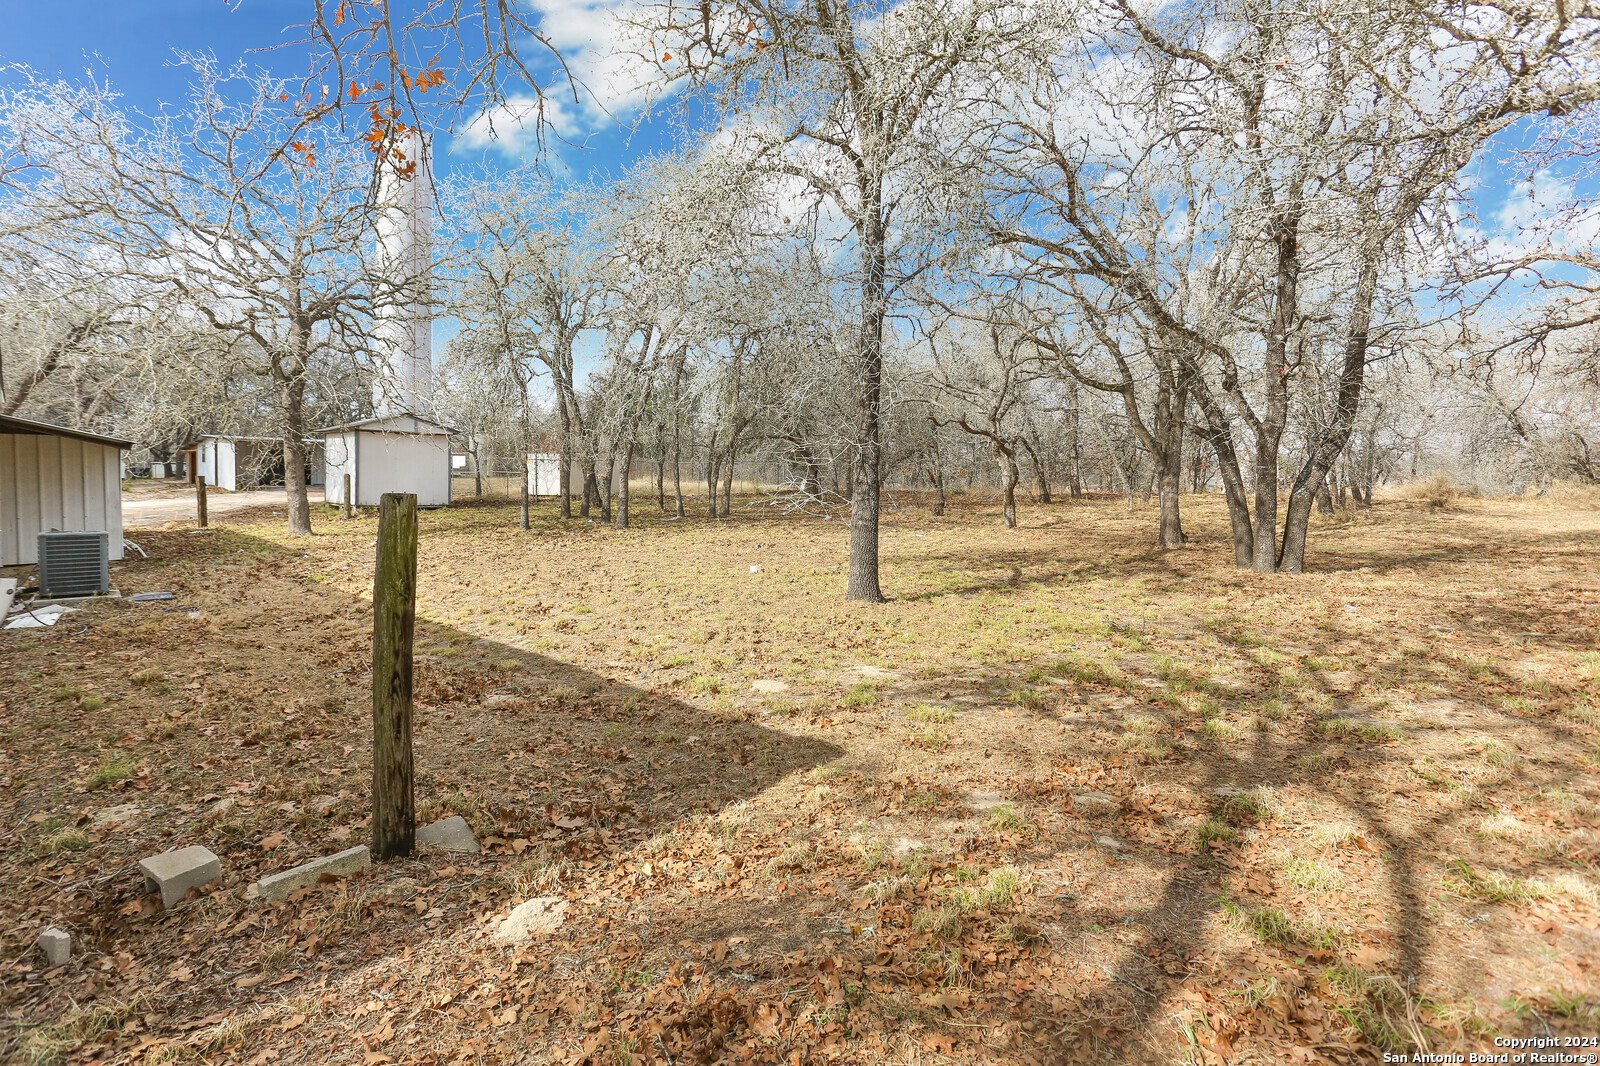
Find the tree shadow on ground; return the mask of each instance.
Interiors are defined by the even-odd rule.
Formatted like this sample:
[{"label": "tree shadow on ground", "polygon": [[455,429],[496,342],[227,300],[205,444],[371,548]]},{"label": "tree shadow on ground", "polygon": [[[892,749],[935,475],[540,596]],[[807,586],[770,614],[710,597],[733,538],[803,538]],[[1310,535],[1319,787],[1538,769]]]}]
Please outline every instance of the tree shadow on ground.
[{"label": "tree shadow on ground", "polygon": [[[369,605],[326,587],[294,548],[233,531],[201,536],[155,531],[143,535],[153,560],[123,568],[136,584],[159,583],[178,595],[170,605],[91,605],[78,616],[88,628],[37,630],[12,648],[17,677],[72,677],[75,690],[100,694],[70,707],[51,700],[50,683],[6,691],[0,722],[12,740],[25,728],[32,748],[31,786],[8,796],[0,886],[28,926],[55,923],[73,933],[75,955],[70,966],[7,984],[0,1001],[19,1021],[0,1047],[80,1053],[183,1038],[203,1018],[259,1016],[316,988],[364,982],[424,945],[446,953],[478,934],[483,911],[534,891],[560,889],[562,878],[626,854],[665,829],[707,818],[839,756],[836,745],[695,707],[553,658],[418,617],[415,741],[419,821],[461,813],[490,847],[481,857],[429,851],[273,904],[246,900],[243,888],[261,876],[366,840],[370,818]],[[226,880],[169,913],[143,893],[135,859],[193,843],[219,854]],[[33,816],[85,827],[83,851],[56,851],[27,826]],[[84,767],[108,764],[107,738],[115,738],[117,777],[84,791]],[[710,865],[682,871],[680,883],[719,886],[726,873]],[[84,1018],[127,1014],[134,1002],[141,1020],[131,1026],[84,1023]],[[93,811],[137,805],[122,823],[93,824]],[[27,959],[33,945],[7,935],[6,956]]]}]

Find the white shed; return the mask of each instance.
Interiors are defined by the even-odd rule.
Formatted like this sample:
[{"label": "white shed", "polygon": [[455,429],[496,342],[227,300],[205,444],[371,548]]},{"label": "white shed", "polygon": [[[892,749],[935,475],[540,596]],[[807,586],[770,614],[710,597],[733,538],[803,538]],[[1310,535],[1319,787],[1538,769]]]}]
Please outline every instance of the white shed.
[{"label": "white shed", "polygon": [[195,461],[196,473],[206,479],[208,487],[237,492],[241,488],[255,488],[260,483],[262,474],[271,473],[272,455],[281,453],[282,445],[280,440],[262,437],[233,437],[207,434],[199,439]]},{"label": "white shed", "polygon": [[369,419],[322,430],[324,445],[325,502],[337,505],[344,503],[344,475],[351,475],[353,502],[356,506],[378,506],[383,494],[393,492],[415,493],[420,507],[448,506],[450,502],[451,457],[450,428],[407,412],[387,417]]},{"label": "white shed", "polygon": [[535,496],[557,495],[560,490],[560,455],[555,453],[531,453],[526,458],[529,493]]},{"label": "white shed", "polygon": [[109,557],[114,560],[123,557],[121,453],[133,445],[128,441],[12,417],[0,416],[0,567],[38,563],[37,534],[53,530],[72,532],[107,531]]}]

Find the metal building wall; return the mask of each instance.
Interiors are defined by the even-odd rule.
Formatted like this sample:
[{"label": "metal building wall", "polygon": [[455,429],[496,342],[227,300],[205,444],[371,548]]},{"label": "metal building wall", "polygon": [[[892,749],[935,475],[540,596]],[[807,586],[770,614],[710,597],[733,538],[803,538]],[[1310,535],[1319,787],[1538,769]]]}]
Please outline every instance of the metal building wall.
[{"label": "metal building wall", "polygon": [[355,491],[356,503],[361,506],[378,506],[384,493],[393,492],[416,493],[419,507],[447,506],[450,501],[450,438],[444,434],[417,434],[362,430],[357,431],[356,457],[358,466]]},{"label": "metal building wall", "polygon": [[333,505],[342,505],[344,501],[343,477],[347,473],[355,477],[355,433],[347,431],[342,433],[327,433],[324,438],[323,461],[324,483],[324,502]]},{"label": "metal building wall", "polygon": [[0,566],[37,563],[37,533],[55,529],[66,531],[107,531],[110,559],[123,558],[120,464],[120,448],[71,438],[39,434],[0,434]]}]

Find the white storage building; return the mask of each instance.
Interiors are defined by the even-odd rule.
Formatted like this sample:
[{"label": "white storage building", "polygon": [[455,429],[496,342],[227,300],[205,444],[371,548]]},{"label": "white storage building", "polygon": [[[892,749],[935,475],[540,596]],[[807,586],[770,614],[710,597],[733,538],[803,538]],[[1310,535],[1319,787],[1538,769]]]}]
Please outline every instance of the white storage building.
[{"label": "white storage building", "polygon": [[324,449],[325,502],[333,505],[344,504],[344,475],[351,475],[353,503],[357,506],[378,506],[383,494],[392,492],[415,493],[419,507],[442,507],[450,504],[451,456],[450,435],[454,430],[408,412],[386,417],[378,417],[322,430]]},{"label": "white storage building", "polygon": [[555,453],[533,453],[526,456],[529,493],[535,496],[551,496],[559,494],[560,486],[560,455]]},{"label": "white storage building", "polygon": [[241,488],[256,488],[261,482],[263,473],[273,472],[273,458],[282,453],[281,440],[262,437],[234,437],[207,435],[199,439],[194,466],[199,476],[205,477],[208,487],[237,492]]},{"label": "white storage building", "polygon": [[108,558],[115,560],[123,557],[121,453],[133,445],[127,440],[0,415],[0,567],[38,563],[37,534],[53,530],[72,532],[108,532]]}]

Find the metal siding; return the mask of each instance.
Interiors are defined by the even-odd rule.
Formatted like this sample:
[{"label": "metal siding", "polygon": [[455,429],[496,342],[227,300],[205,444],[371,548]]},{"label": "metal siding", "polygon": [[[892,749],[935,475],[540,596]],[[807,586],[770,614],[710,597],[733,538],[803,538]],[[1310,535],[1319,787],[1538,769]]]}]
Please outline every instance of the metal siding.
[{"label": "metal siding", "polygon": [[109,558],[123,558],[120,471],[121,448],[71,438],[24,434],[0,434],[0,566],[37,564],[37,534],[48,530],[108,532]]},{"label": "metal siding", "polygon": [[217,443],[217,487],[226,491],[237,491],[237,456],[234,442],[220,439]]},{"label": "metal siding", "polygon": [[62,439],[57,437],[41,437],[37,453],[36,477],[37,481],[39,520],[38,530],[60,529],[63,494],[60,482]]},{"label": "metal siding", "polygon": [[329,504],[343,505],[343,476],[349,472],[354,480],[355,471],[352,453],[353,441],[350,433],[334,433],[325,436],[323,450],[324,498]]},{"label": "metal siding", "polygon": [[80,471],[82,480],[84,528],[111,531],[106,519],[107,502],[105,497],[104,464],[99,448],[86,443],[81,451]]},{"label": "metal siding", "polygon": [[448,437],[442,434],[419,435],[381,432],[361,432],[357,453],[359,464],[356,493],[358,503],[364,506],[377,506],[385,492],[416,493],[420,507],[448,506],[449,502],[450,477]]},{"label": "metal siding", "polygon": [[18,549],[16,562],[25,564],[37,562],[36,534],[40,529],[39,442],[47,438],[30,435],[16,435],[14,439],[16,460],[15,467],[17,478],[17,522]]},{"label": "metal siding", "polygon": [[0,435],[0,565],[11,565],[19,562],[18,533],[19,520],[16,469],[15,435]]},{"label": "metal siding", "polygon": [[72,438],[59,438],[59,474],[57,480],[61,489],[61,504],[56,525],[63,530],[86,529],[85,520],[84,486],[82,442]]}]

